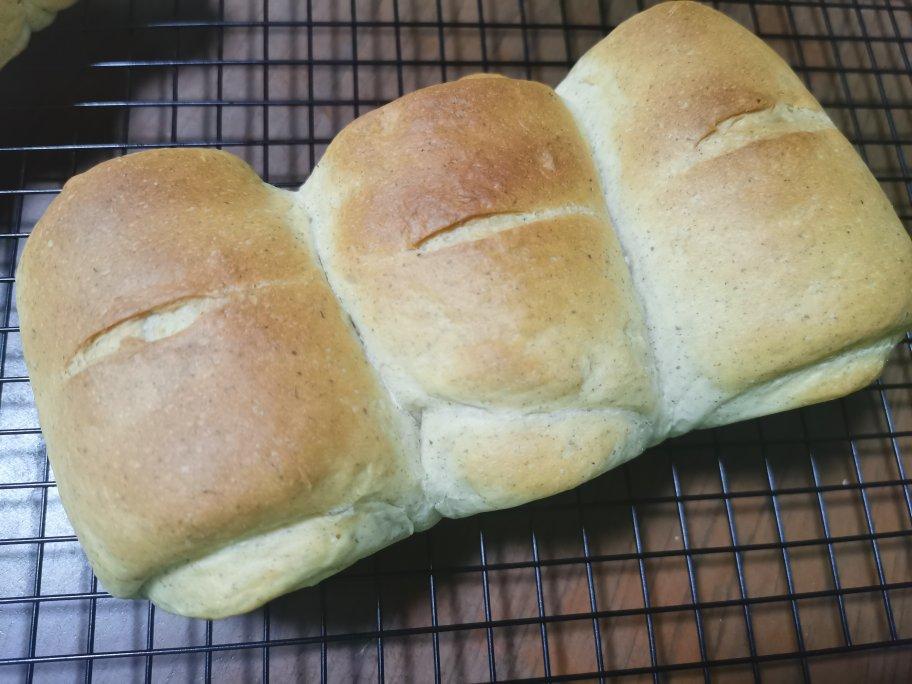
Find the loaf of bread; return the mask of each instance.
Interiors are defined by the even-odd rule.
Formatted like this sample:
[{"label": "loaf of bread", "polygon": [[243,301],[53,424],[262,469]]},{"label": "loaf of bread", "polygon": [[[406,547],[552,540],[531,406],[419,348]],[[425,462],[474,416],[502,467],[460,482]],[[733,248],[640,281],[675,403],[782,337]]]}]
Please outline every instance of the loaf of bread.
[{"label": "loaf of bread", "polygon": [[188,149],[141,152],[107,162],[69,181],[29,238],[19,267],[17,299],[25,351],[49,455],[66,510],[101,583],[118,596],[147,596],[170,612],[215,618],[249,610],[282,593],[309,585],[440,519],[511,506],[569,489],[641,453],[667,436],[838,397],[875,379],[896,339],[912,324],[912,243],[873,176],[786,64],[749,32],[713,10],[688,2],[662,4],[626,22],[584,56],[556,92],[541,84],[485,75],[419,90],[360,118],[339,133],[300,192],[268,187],[243,162],[224,152]]},{"label": "loaf of bread", "polygon": [[32,33],[47,27],[53,20],[56,13],[74,4],[77,0],[0,0],[0,69],[25,48]]}]

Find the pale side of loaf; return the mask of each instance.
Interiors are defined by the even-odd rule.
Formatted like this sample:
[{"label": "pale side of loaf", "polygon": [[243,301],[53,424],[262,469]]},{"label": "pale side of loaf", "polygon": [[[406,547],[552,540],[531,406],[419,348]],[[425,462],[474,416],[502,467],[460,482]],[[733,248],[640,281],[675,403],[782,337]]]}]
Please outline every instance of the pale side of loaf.
[{"label": "pale side of loaf", "polygon": [[56,13],[74,4],[77,0],[0,0],[0,68],[25,49],[29,41],[31,34],[48,26],[53,20]]},{"label": "pale side of loaf", "polygon": [[223,152],[182,149],[137,153],[101,165],[69,182],[28,240],[19,268],[17,297],[23,341],[45,438],[64,505],[102,584],[119,596],[146,596],[175,613],[216,618],[250,609],[277,595],[314,582],[440,518],[512,506],[573,487],[636,455],[669,434],[831,398],[861,387],[877,374],[896,337],[912,322],[912,244],[871,174],[787,66],[751,34],[712,10],[686,2],[661,5],[628,21],[588,53],[558,89],[489,75],[420,90],[360,118],[338,135],[299,194],[266,186],[246,164]]},{"label": "pale side of loaf", "polygon": [[591,144],[615,225],[644,305],[658,371],[662,404],[656,437],[739,420],[841,396],[875,379],[898,336],[912,325],[912,243],[885,195],[865,164],[784,61],[750,32],[718,12],[690,1],[662,4],[627,21],[583,56],[556,90],[570,106]]}]

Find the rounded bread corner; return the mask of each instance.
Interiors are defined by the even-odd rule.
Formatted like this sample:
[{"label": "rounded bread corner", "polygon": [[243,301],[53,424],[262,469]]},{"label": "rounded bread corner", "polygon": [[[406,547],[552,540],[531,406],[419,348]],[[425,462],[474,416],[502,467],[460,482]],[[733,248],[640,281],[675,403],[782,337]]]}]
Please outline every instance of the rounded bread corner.
[{"label": "rounded bread corner", "polygon": [[147,597],[157,606],[175,614],[194,618],[217,619],[248,612],[283,594],[315,584],[349,566],[358,560],[412,534],[415,529],[429,527],[437,518],[432,512],[431,519],[413,520],[405,509],[383,502],[357,503],[342,511],[311,518],[233,543],[207,555],[161,573],[143,585],[136,595]]},{"label": "rounded bread corner", "polygon": [[829,401],[847,395],[868,385],[880,375],[888,357],[897,340],[896,335],[872,343],[850,349],[835,356],[796,370],[764,383],[752,387],[719,405],[691,429],[716,427],[753,418]]}]

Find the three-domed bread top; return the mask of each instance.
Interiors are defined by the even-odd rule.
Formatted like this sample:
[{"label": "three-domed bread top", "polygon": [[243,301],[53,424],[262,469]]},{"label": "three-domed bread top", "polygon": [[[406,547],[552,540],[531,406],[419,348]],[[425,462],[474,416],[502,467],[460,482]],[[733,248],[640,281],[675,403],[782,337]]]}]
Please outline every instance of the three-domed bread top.
[{"label": "three-domed bread top", "polygon": [[231,615],[323,578],[439,519],[511,506],[567,490],[639,454],[648,445],[683,431],[769,413],[845,394],[875,378],[895,341],[912,321],[912,244],[875,179],[800,81],[768,47],[723,15],[689,2],[662,4],[625,23],[585,55],[555,92],[542,84],[485,75],[423,89],[367,114],[343,129],[297,194],[267,186],[245,163],[223,152],[184,149],[143,152],[107,162],[69,181],[27,240],[16,280],[23,347],[60,496],[103,586],[118,595],[147,596],[176,613],[207,617]]}]

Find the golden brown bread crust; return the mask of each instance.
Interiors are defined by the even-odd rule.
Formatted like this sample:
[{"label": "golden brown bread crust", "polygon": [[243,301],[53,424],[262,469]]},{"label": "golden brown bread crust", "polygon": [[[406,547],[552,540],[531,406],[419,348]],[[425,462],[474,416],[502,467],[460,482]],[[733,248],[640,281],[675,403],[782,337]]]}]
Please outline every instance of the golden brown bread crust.
[{"label": "golden brown bread crust", "polygon": [[[910,324],[912,245],[869,171],[784,63],[750,34],[715,12],[684,2],[658,7],[625,24],[587,55],[560,88],[577,121],[546,86],[485,75],[419,91],[360,119],[340,134],[298,196],[264,185],[245,164],[222,152],[191,150],[145,152],[107,163],[69,182],[28,241],[19,269],[17,294],[25,351],[62,500],[102,582],[116,594],[142,594],[180,614],[217,617],[251,609],[278,594],[316,581],[437,518],[511,506],[569,488],[639,453],[646,443],[697,425],[716,425],[840,395],[868,382],[880,369],[895,334]],[[632,276],[614,232],[623,238]]]},{"label": "golden brown bread crust", "polygon": [[480,405],[549,408],[564,406],[617,406],[650,413],[654,402],[644,330],[625,265],[606,212],[591,158],[568,111],[547,86],[499,77],[467,78],[413,93],[357,120],[335,138],[303,191],[321,256],[335,287],[380,363],[390,365],[434,399]]},{"label": "golden brown bread crust", "polygon": [[[645,307],[657,363],[664,406],[658,434],[685,431],[709,419],[714,407],[775,378],[823,361],[846,350],[893,338],[912,324],[912,244],[875,179],[797,77],[770,48],[726,16],[690,1],[661,4],[626,21],[582,58],[559,88],[592,143],[614,220]],[[791,391],[806,403],[834,396],[826,375]],[[727,413],[728,420],[755,415],[745,401],[740,415]],[[877,372],[867,359],[863,376],[869,379]]]},{"label": "golden brown bread crust", "polygon": [[336,178],[344,179],[344,200],[339,206],[338,222],[345,227],[336,238],[336,248],[347,254],[394,253],[415,247],[433,235],[467,219],[509,212],[527,212],[570,204],[601,211],[604,205],[589,154],[572,120],[552,89],[542,84],[491,75],[471,77],[419,90],[358,118],[335,137],[319,166],[331,165]]},{"label": "golden brown bread crust", "polygon": [[[251,287],[263,279],[288,280],[300,277],[301,249],[286,227],[291,204],[287,196],[264,184],[250,168],[234,155],[205,150],[158,150],[111,160],[69,180],[59,198],[51,204],[29,241],[20,267],[25,286],[40,279],[43,296],[26,308],[38,320],[67,320],[43,346],[31,352],[31,363],[52,363],[54,371],[95,335],[128,318],[184,298],[228,289]],[[54,278],[30,271],[44,265],[54,267]]]},{"label": "golden brown bread crust", "polygon": [[[246,537],[365,500],[401,502],[418,496],[395,411],[367,363],[351,328],[306,246],[291,231],[292,194],[270,189],[236,157],[216,151],[164,150],[128,156],[102,165],[71,181],[33,232],[21,261],[19,300],[24,343],[36,389],[36,398],[62,499],[103,583],[115,593],[132,593],[158,573]],[[66,371],[81,344],[137,315],[151,322],[79,367]],[[176,299],[188,320],[154,319],[156,307],[174,313]]]},{"label": "golden brown bread crust", "polygon": [[697,145],[726,121],[738,115],[760,112],[780,103],[821,112],[821,107],[779,55],[747,30],[723,14],[687,0],[660,4],[625,21],[582,57],[579,63],[595,62],[598,66],[593,73],[599,81],[611,83],[614,98],[625,105],[606,113],[610,121],[617,117],[616,142],[621,152],[616,172],[624,186],[647,190],[657,185],[656,171],[675,167],[682,158],[689,163],[697,160]]}]

